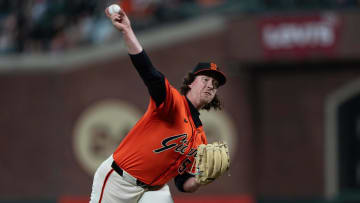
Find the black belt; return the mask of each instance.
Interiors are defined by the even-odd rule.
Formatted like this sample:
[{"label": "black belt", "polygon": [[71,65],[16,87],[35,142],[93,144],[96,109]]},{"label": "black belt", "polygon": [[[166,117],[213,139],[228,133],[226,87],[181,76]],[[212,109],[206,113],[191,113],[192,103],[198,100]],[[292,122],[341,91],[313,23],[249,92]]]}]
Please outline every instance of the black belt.
[{"label": "black belt", "polygon": [[[158,190],[164,186],[162,185],[158,185],[152,186],[145,183],[137,179],[136,180],[136,185],[142,187],[143,189],[150,190]],[[119,175],[123,177],[123,173],[124,173],[123,169],[122,169],[117,165],[115,161],[113,161],[111,166]]]}]

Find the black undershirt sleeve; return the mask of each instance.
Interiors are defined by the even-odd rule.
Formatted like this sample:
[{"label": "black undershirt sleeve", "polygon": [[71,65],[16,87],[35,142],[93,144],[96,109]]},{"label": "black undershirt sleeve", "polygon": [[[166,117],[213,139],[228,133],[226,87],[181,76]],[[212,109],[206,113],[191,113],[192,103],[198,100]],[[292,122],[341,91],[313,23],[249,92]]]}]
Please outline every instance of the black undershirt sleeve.
[{"label": "black undershirt sleeve", "polygon": [[177,175],[174,179],[175,184],[178,190],[182,192],[186,192],[183,187],[183,186],[186,181],[187,180],[192,177],[193,177],[195,176],[191,174],[184,172],[186,173],[180,174],[182,175]]},{"label": "black undershirt sleeve", "polygon": [[164,75],[155,68],[151,62],[150,58],[148,56],[144,50],[141,53],[133,55],[129,54],[132,62],[137,71],[147,87],[150,94],[150,95],[155,102],[158,107],[165,99],[166,95],[165,79]]}]

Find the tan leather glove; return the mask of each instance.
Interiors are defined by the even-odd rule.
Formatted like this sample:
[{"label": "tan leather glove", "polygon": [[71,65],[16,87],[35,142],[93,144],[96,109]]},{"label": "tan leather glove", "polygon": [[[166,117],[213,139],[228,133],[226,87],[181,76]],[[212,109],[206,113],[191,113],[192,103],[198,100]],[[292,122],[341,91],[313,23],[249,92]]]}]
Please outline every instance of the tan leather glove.
[{"label": "tan leather glove", "polygon": [[224,174],[229,168],[230,164],[230,159],[229,154],[228,145],[223,143],[213,142],[215,143],[204,145],[206,144],[202,144],[198,146],[197,154],[195,159],[196,165],[197,173],[195,177],[198,183],[204,185],[213,182],[217,178]]}]

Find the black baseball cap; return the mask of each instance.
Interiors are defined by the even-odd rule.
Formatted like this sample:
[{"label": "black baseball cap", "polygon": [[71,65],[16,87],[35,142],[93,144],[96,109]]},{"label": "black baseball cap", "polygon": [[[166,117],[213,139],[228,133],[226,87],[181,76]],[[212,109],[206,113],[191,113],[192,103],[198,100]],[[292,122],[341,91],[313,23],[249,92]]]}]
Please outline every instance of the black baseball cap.
[{"label": "black baseball cap", "polygon": [[215,63],[209,62],[201,62],[197,64],[192,73],[196,76],[199,75],[205,75],[210,76],[216,79],[219,83],[219,87],[225,84],[226,82],[226,77],[224,73],[220,71]]}]

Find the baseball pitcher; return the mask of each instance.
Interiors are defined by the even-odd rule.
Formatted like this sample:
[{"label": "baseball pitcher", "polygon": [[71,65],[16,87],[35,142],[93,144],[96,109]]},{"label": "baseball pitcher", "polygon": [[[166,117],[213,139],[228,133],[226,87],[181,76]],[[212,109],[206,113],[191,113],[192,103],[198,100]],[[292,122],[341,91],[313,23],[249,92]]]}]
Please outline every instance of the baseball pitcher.
[{"label": "baseball pitcher", "polygon": [[221,104],[216,94],[219,87],[225,84],[227,77],[220,71],[215,63],[200,63],[185,77],[183,85],[179,91],[173,87],[164,75],[155,68],[133,32],[129,19],[123,10],[118,13],[110,13],[107,8],[105,12],[115,28],[122,33],[130,58],[133,64],[147,88],[150,96],[150,102],[146,112],[119,145],[113,154],[99,166],[94,176],[90,203],[155,203],[169,203],[173,202],[167,182],[174,178],[176,187],[183,192],[194,192],[200,187],[210,183],[227,171],[230,163],[228,148],[225,143],[216,143],[208,144],[199,115],[199,109],[221,109]]}]

